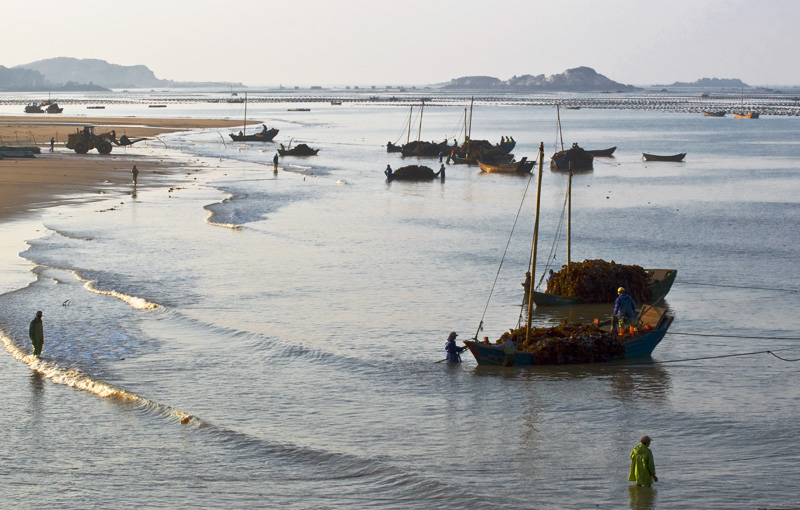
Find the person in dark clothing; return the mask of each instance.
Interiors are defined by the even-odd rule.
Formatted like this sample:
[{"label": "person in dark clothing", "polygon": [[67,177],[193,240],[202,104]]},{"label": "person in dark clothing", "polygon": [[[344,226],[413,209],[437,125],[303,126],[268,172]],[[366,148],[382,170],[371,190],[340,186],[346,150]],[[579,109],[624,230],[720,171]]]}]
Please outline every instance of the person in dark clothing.
[{"label": "person in dark clothing", "polygon": [[276,153],[273,158],[274,173],[278,171],[278,168],[279,156],[277,152]]},{"label": "person in dark clothing", "polygon": [[29,336],[31,340],[33,348],[33,355],[38,356],[41,354],[43,346],[44,336],[43,334],[42,311],[37,311],[34,319],[30,322],[29,331]]},{"label": "person in dark clothing", "polygon": [[442,182],[443,181],[445,180],[445,166],[446,165],[442,164],[439,171],[435,174],[438,178],[439,176]]},{"label": "person in dark clothing", "polygon": [[449,335],[445,345],[445,350],[447,354],[446,358],[448,362],[458,363],[461,361],[460,357],[460,353],[464,351],[465,347],[456,345],[455,340],[458,335],[457,333],[453,331]]},{"label": "person in dark clothing", "polygon": [[633,325],[633,322],[636,315],[636,307],[633,298],[627,293],[623,287],[618,287],[618,296],[615,302],[613,313],[616,317],[618,321],[619,330],[620,334],[623,334],[625,328]]},{"label": "person in dark clothing", "polygon": [[389,164],[387,166],[384,172],[386,176],[388,181],[392,180],[392,176],[393,172]]}]

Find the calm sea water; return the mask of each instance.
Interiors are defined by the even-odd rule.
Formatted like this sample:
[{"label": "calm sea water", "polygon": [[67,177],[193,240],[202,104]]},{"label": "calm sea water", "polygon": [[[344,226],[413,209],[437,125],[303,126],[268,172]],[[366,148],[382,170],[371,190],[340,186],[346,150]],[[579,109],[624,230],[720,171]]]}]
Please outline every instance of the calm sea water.
[{"label": "calm sea water", "polygon": [[[596,149],[618,146],[615,158],[597,160],[594,171],[573,177],[571,256],[679,270],[667,302],[676,319],[651,363],[514,369],[478,367],[468,353],[459,367],[439,363],[449,330],[469,339],[484,319],[484,335],[496,338],[519,321],[522,282],[533,228],[535,179],[481,174],[476,167],[450,166],[444,183],[385,183],[382,169],[418,163],[385,152],[385,142],[406,141],[409,108],[377,105],[309,105],[311,112],[287,112],[298,104],[253,104],[247,114],[281,130],[276,143],[305,143],[321,150],[315,158],[282,158],[276,175],[270,162],[277,144],[239,146],[226,141],[225,130],[179,133],[133,150],[152,157],[178,156],[192,163],[176,188],[110,190],[105,200],[50,209],[28,221],[2,224],[0,319],[6,350],[0,358],[3,501],[21,508],[163,507],[242,508],[780,508],[800,506],[797,410],[800,399],[798,364],[765,354],[697,359],[770,350],[789,360],[800,358],[796,260],[800,251],[800,144],[795,117],[749,120],[639,111],[560,111],[565,142]],[[471,137],[496,142],[506,134],[516,138],[516,156],[534,158],[540,141],[549,159],[556,139],[556,111],[548,107],[476,105]],[[553,245],[563,208],[567,176],[544,167],[538,273],[566,261],[566,241]],[[660,480],[652,490],[632,489],[627,479],[630,451],[642,434],[650,434]],[[463,138],[464,104],[425,108],[422,139]],[[26,327],[38,309],[44,310],[46,340],[42,360],[32,362]],[[239,115],[239,106],[187,105],[170,113],[198,117]],[[689,153],[684,163],[644,163],[640,153]],[[560,321],[567,311],[539,309],[533,319],[540,324]],[[608,317],[605,306],[572,311],[573,317]],[[411,137],[420,129],[415,115]]]}]

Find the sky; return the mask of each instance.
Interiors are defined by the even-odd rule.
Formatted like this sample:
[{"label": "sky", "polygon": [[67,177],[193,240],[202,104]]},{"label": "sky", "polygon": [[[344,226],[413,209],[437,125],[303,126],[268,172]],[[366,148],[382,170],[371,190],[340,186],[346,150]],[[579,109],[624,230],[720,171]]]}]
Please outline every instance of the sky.
[{"label": "sky", "polygon": [[5,22],[0,33],[0,65],[11,67],[53,57],[95,58],[121,65],[146,65],[162,80],[239,82],[247,86],[402,86],[435,84],[466,76],[482,75],[505,79],[522,75],[557,74],[584,65],[614,81],[637,86],[692,82],[702,78],[737,78],[750,85],[775,87],[800,84],[797,51],[800,47],[800,1],[794,0],[511,0],[411,0],[387,2],[383,0],[138,0],[131,2],[96,2],[84,9],[74,2],[39,0],[32,4],[16,1],[4,2],[2,12]]}]

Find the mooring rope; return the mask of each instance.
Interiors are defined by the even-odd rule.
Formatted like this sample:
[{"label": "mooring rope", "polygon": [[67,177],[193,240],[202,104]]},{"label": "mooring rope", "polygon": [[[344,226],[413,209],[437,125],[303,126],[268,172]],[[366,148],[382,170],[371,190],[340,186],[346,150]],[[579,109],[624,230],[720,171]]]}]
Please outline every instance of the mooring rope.
[{"label": "mooring rope", "polygon": [[800,340],[800,337],[783,337],[763,336],[741,335],[733,335],[713,334],[695,333],[691,333],[676,331],[669,331],[669,334],[673,335],[673,334],[689,336],[717,337],[728,338],[762,339],[765,340]]},{"label": "mooring rope", "polygon": [[794,349],[796,347],[790,347],[779,349],[758,351],[743,353],[738,353],[723,355],[690,358],[674,360],[656,361],[640,363],[626,363],[627,366],[638,365],[650,365],[685,362],[692,361],[737,357],[750,356],[762,354],[769,354],[785,362],[795,362],[800,361],[800,358],[796,359],[788,359],[777,355],[774,351],[780,351]]},{"label": "mooring rope", "polygon": [[518,222],[522,209],[534,172],[531,172],[520,202],[520,204],[505,248],[492,286],[479,324],[474,337],[477,340],[479,334],[483,327],[483,323],[495,288],[499,278],[500,272],[507,254],[509,246],[511,242],[515,228]]},{"label": "mooring rope", "polygon": [[716,287],[733,288],[747,289],[758,290],[764,290],[784,292],[795,293],[799,291],[796,289],[788,289],[776,288],[764,287],[742,286],[732,285],[716,284],[695,282],[677,281],[674,284],[685,285],[710,286]]}]

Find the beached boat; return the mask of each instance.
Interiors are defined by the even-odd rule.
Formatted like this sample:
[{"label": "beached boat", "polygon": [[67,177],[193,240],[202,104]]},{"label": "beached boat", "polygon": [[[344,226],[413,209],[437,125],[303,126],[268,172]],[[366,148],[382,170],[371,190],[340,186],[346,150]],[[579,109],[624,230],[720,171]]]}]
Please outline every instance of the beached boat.
[{"label": "beached boat", "polygon": [[561,150],[552,155],[550,165],[553,170],[580,171],[593,170],[593,165],[594,155],[579,147],[577,143],[573,143],[572,148],[564,150],[563,137],[561,127],[559,105],[557,105],[558,132],[561,146]]},{"label": "beached boat", "polygon": [[527,157],[523,157],[519,162],[514,162],[502,164],[491,164],[478,161],[479,166],[483,172],[492,173],[521,174],[529,173],[532,171],[535,161],[528,161]]},{"label": "beached boat", "polygon": [[282,145],[278,152],[280,156],[312,156],[317,155],[320,149],[311,149],[308,145],[304,144],[300,144],[290,149],[284,149]]},{"label": "beached boat", "polygon": [[595,157],[611,157],[615,151],[617,147],[615,146],[610,148],[601,150],[585,150],[586,153],[590,154]]},{"label": "beached boat", "polygon": [[[596,324],[571,323],[566,321],[555,327],[532,327],[532,297],[527,301],[527,320],[524,326],[510,329],[495,343],[477,341],[477,336],[463,342],[480,365],[516,366],[555,365],[603,362],[649,356],[664,337],[673,320],[665,308],[645,305],[629,330],[617,332],[615,321],[610,321],[610,326],[603,328]],[[533,233],[533,247],[529,270],[532,275],[536,267],[537,242],[539,222],[539,202],[537,198],[536,211]],[[543,144],[539,146],[539,172],[537,196],[541,195]],[[482,321],[477,331],[484,326]]]},{"label": "beached boat", "polygon": [[237,134],[229,133],[230,138],[234,141],[241,142],[269,142],[273,140],[280,130],[273,128],[268,128],[262,124],[262,130],[253,134],[249,135],[246,133],[247,127],[247,95],[245,92],[244,103],[244,122],[242,130]]},{"label": "beached boat", "polygon": [[46,113],[51,114],[59,114],[63,112],[63,107],[59,107],[59,105],[55,102],[48,102],[47,101],[46,106],[47,104]]},{"label": "beached boat", "polygon": [[44,113],[44,111],[39,103],[31,103],[25,106],[25,113]]},{"label": "beached boat", "polygon": [[726,113],[725,111],[709,111],[703,110],[702,112],[704,116],[709,117],[723,117],[727,114]]},{"label": "beached boat", "polygon": [[658,155],[643,153],[642,155],[644,160],[649,161],[682,162],[686,155],[686,153],[683,153],[671,155]]}]

